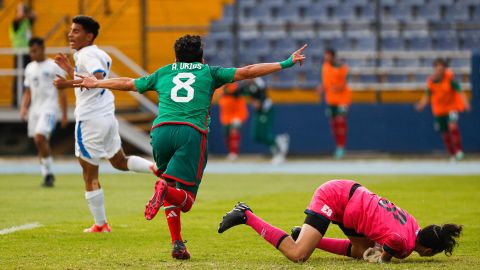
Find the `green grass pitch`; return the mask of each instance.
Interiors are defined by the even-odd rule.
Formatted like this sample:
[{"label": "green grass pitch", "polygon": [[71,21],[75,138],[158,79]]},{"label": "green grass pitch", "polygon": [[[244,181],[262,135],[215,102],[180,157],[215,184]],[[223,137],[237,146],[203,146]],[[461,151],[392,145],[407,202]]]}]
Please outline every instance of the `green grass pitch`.
[{"label": "green grass pitch", "polygon": [[[448,258],[442,254],[432,258],[421,258],[416,254],[401,262],[397,260],[388,265],[376,265],[328,254],[319,250],[314,253],[309,261],[301,265],[291,263],[247,226],[240,226],[220,235],[216,232],[219,221],[225,212],[230,210],[237,201],[247,201],[257,214],[274,225],[287,231],[294,225],[300,225],[304,218],[303,211],[307,205],[315,188],[325,181],[336,177],[325,175],[205,175],[196,203],[189,213],[182,215],[183,234],[193,258],[189,261],[179,262],[170,258],[170,239],[164,216],[162,212],[152,221],[146,221],[143,216],[144,205],[151,195],[155,178],[138,174],[121,174],[117,175],[102,175],[101,179],[105,192],[107,216],[112,227],[112,234],[86,234],[81,231],[92,223],[84,197],[81,175],[62,175],[57,177],[57,186],[53,189],[40,189],[38,176],[24,175],[1,175],[0,180],[0,229],[39,221],[43,226],[35,229],[16,232],[0,236],[0,269],[232,269],[449,269],[478,269],[480,264],[480,180],[478,176],[349,176],[413,214],[423,226],[431,223],[454,222],[464,224],[465,228],[458,247],[453,256]],[[326,234],[330,237],[343,237],[339,229],[332,224]]]}]

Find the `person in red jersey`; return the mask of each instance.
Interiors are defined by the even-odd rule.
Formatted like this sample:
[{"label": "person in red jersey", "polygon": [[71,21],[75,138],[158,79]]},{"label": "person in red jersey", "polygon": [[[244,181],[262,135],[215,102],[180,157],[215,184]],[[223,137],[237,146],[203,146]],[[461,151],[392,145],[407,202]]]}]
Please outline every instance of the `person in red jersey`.
[{"label": "person in red jersey", "polygon": [[468,100],[464,92],[462,92],[459,82],[455,78],[455,76],[452,70],[448,68],[448,64],[446,60],[439,58],[434,61],[434,73],[427,79],[427,90],[423,97],[416,105],[417,111],[421,111],[431,102],[432,112],[435,118],[435,129],[439,131],[452,161],[458,161],[462,159],[464,155],[462,150],[460,129],[458,125],[459,113],[465,110],[469,112],[471,108]]},{"label": "person in red jersey", "polygon": [[[431,225],[421,228],[414,217],[385,198],[380,197],[354,181],[348,180],[331,180],[320,186],[315,192],[310,204],[305,212],[307,216],[302,227],[293,227],[291,236],[279,229],[267,223],[253,213],[249,206],[244,203],[238,203],[235,208],[224,216],[218,230],[219,234],[236,225],[245,224],[250,226],[267,241],[282,252],[289,259],[294,262],[305,262],[317,248],[332,253],[359,259],[363,258],[370,262],[389,262],[392,258],[405,259],[415,250],[420,256],[432,256],[443,251],[447,256],[451,255],[462,230],[462,226],[454,224],[436,225]],[[336,239],[323,237],[328,227],[331,222],[338,225],[349,239]]]}]

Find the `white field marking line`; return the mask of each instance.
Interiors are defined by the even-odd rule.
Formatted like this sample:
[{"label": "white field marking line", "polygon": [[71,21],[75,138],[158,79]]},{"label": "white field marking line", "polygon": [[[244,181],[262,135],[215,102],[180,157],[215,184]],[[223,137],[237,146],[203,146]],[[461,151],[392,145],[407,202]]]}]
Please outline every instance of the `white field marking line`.
[{"label": "white field marking line", "polygon": [[35,228],[40,227],[43,225],[38,222],[33,222],[35,223],[30,223],[21,225],[19,226],[15,226],[8,228],[0,230],[0,235],[4,235],[12,233],[17,231],[34,229]]}]

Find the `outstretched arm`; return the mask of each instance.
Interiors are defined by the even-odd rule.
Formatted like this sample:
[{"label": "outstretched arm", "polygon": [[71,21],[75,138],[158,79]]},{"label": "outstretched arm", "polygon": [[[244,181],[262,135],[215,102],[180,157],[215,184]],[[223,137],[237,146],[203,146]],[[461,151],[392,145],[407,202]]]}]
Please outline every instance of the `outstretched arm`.
[{"label": "outstretched arm", "polygon": [[262,76],[270,74],[293,66],[298,62],[301,64],[306,57],[302,53],[307,46],[306,43],[303,47],[296,51],[286,60],[281,62],[273,63],[265,63],[255,64],[243,67],[236,70],[234,77],[234,81],[238,81],[246,79],[251,79]]},{"label": "outstretched arm", "polygon": [[417,111],[421,111],[427,106],[429,102],[429,98],[428,94],[424,94],[418,103],[415,104],[415,108]]},{"label": "outstretched arm", "polygon": [[111,79],[103,80],[98,80],[97,78],[90,76],[90,77],[79,75],[77,76],[83,79],[81,81],[73,85],[76,87],[93,88],[105,88],[113,90],[128,91],[137,91],[136,87],[134,83],[134,79],[126,77],[115,78]]}]

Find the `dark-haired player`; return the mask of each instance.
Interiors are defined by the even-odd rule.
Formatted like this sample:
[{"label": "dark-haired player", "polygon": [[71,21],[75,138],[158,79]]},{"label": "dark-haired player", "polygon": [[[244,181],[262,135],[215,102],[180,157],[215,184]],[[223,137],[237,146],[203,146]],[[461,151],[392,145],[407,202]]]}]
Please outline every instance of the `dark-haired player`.
[{"label": "dark-haired player", "polygon": [[[75,137],[76,141],[75,148],[75,153],[83,170],[83,175],[86,190],[85,197],[95,222],[91,227],[84,230],[84,232],[110,232],[110,228],[107,222],[104,206],[104,194],[100,184],[98,175],[100,159],[104,158],[108,159],[114,168],[124,171],[131,171],[149,173],[156,170],[153,163],[137,156],[126,156],[121,146],[118,123],[114,115],[115,109],[113,94],[106,88],[96,88],[89,91],[75,87],[76,104],[75,115],[76,120]],[[93,18],[86,16],[75,16],[72,21],[72,25],[68,37],[72,49],[76,50],[74,55],[75,67],[71,66],[67,57],[59,53],[55,58],[56,63],[68,73],[71,78],[75,78],[80,74],[91,74],[100,80],[108,78],[112,62],[107,53],[97,47],[94,42],[99,32],[100,25]],[[73,87],[74,80],[68,81],[64,78],[59,76],[55,81],[56,85],[62,88]]]},{"label": "dark-haired player", "polygon": [[470,111],[470,104],[465,94],[461,90],[460,84],[455,78],[453,71],[448,68],[448,64],[446,60],[439,58],[433,62],[434,72],[427,81],[427,89],[425,94],[416,105],[416,109],[419,111],[423,110],[430,101],[435,120],[435,128],[440,132],[446,148],[452,161],[461,160],[464,154],[462,150],[460,130],[458,125],[459,113],[465,110]]},{"label": "dark-haired player", "polygon": [[[52,169],[53,160],[51,155],[50,142],[50,137],[55,127],[60,101],[62,116],[60,125],[64,128],[68,124],[67,113],[67,97],[62,88],[58,91],[53,82],[57,75],[63,75],[65,72],[51,59],[45,55],[45,49],[44,40],[40,38],[32,38],[29,42],[29,54],[32,61],[26,66],[25,73],[24,87],[25,87],[20,113],[22,119],[28,121],[28,136],[32,138],[38,151],[40,162],[42,175],[44,179],[43,186],[48,187],[52,187],[55,180]],[[57,92],[59,93],[59,99]]]},{"label": "dark-haired player", "polygon": [[[305,262],[317,248],[335,254],[357,258],[363,258],[370,262],[389,262],[393,257],[401,259],[406,258],[415,250],[420,256],[432,256],[443,251],[447,255],[451,255],[457,243],[455,238],[459,237],[463,227],[455,224],[435,225],[429,225],[422,229],[417,223],[414,217],[385,198],[380,197],[354,181],[346,180],[332,180],[321,185],[315,192],[309,206],[305,211],[306,217],[302,227],[295,227],[292,231],[292,236],[264,221],[253,213],[251,209],[244,203],[238,203],[235,208],[224,216],[218,230],[219,234],[236,225],[245,224],[251,227],[268,242],[278,249],[289,259],[294,262]],[[328,227],[331,222],[338,225],[349,239],[335,239],[323,237]]]},{"label": "dark-haired player", "polygon": [[227,83],[263,76],[293,66],[298,62],[302,63],[305,58],[302,54],[306,45],[294,53],[286,60],[281,62],[256,64],[240,68],[226,68],[206,65],[203,56],[203,48],[201,38],[197,36],[186,35],[176,41],[174,47],[176,58],[176,62],[160,68],[151,75],[136,79],[128,78],[118,78],[106,80],[99,80],[94,77],[84,77],[83,82],[75,85],[88,88],[106,88],[143,93],[150,90],[157,91],[159,98],[159,113],[153,124],[151,134],[154,157],[158,167],[163,173],[162,177],[156,182],[154,195],[146,206],[145,217],[149,220],[153,219],[163,204],[165,207],[165,212],[173,243],[172,256],[177,259],[188,259],[190,256],[181,238],[180,212],[188,212],[193,205],[203,174],[207,161],[207,138],[209,130],[211,100],[214,90]]},{"label": "dark-haired player", "polygon": [[342,159],[345,154],[345,148],[347,132],[347,115],[351,100],[351,91],[347,84],[348,74],[348,66],[337,59],[335,50],[330,48],[329,48],[324,51],[324,58],[321,73],[322,83],[316,88],[319,94],[325,93],[325,102],[327,106],[326,113],[327,117],[329,118],[332,132],[336,144],[335,157],[337,159]]}]

